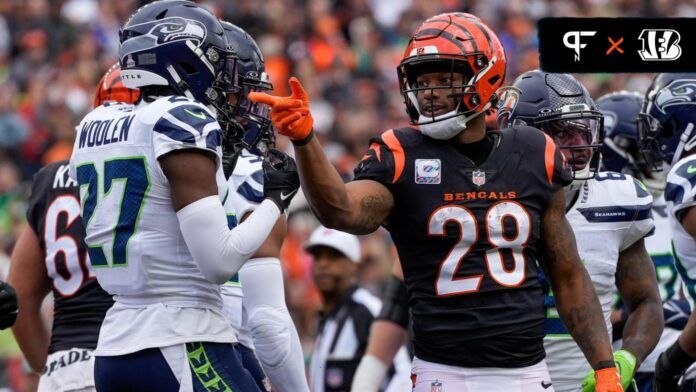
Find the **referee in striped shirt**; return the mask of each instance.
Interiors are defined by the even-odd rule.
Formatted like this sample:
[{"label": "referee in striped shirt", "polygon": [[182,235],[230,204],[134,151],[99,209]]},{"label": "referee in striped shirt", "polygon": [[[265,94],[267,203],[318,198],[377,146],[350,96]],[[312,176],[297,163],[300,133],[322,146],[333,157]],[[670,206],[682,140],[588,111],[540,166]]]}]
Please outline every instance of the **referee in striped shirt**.
[{"label": "referee in striped shirt", "polygon": [[[310,372],[310,384],[312,392],[327,392],[350,391],[353,376],[366,349],[371,325],[377,315],[382,305],[380,300],[365,289],[357,286],[357,266],[361,258],[360,245],[357,237],[351,234],[320,227],[314,231],[305,245],[305,249],[314,257],[312,269],[314,282],[321,296],[323,306],[319,330],[312,357]],[[406,349],[402,347],[398,353],[383,385],[373,389],[388,392],[410,390],[410,359]]]}]

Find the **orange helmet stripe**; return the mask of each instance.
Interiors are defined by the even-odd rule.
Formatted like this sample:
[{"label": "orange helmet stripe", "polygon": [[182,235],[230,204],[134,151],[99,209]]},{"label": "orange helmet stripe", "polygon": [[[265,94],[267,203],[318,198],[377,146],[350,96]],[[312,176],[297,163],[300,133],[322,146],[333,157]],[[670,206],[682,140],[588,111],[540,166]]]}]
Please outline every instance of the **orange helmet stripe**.
[{"label": "orange helmet stripe", "polygon": [[470,44],[473,40],[466,41],[461,41],[457,39],[454,35],[449,32],[443,30],[437,29],[424,29],[419,32],[415,37],[417,39],[423,36],[433,35],[433,38],[443,38],[457,46],[461,51],[467,52],[469,50],[465,46],[465,42],[469,42]]},{"label": "orange helmet stripe", "polygon": [[546,172],[549,184],[553,184],[553,177],[555,166],[555,154],[556,146],[552,139],[546,134],[544,134],[545,140],[546,141],[545,146],[545,162]]}]

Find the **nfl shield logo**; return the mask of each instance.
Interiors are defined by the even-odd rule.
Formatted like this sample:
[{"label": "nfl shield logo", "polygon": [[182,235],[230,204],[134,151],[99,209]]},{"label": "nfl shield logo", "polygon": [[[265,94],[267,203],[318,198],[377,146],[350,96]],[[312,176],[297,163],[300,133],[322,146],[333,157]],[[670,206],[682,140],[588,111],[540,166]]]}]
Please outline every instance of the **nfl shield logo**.
[{"label": "nfl shield logo", "polygon": [[478,170],[472,172],[472,181],[475,185],[480,187],[486,183],[486,173],[482,171]]},{"label": "nfl shield logo", "polygon": [[442,392],[442,383],[438,381],[434,381],[431,385],[431,392]]}]

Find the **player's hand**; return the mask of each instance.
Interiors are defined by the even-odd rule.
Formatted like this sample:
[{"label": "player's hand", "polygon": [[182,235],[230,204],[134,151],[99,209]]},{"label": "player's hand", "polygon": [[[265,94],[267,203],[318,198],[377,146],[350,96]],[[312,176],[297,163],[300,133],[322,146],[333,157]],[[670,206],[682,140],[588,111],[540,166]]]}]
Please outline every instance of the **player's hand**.
[{"label": "player's hand", "polygon": [[[619,373],[620,371],[618,367],[612,367],[610,368],[606,368],[595,371],[595,370],[590,371],[583,381],[582,386],[582,392],[620,392],[624,391]],[[628,383],[630,385],[632,378],[632,373]]]},{"label": "player's hand", "polygon": [[252,101],[266,104],[271,107],[270,116],[273,124],[280,134],[287,136],[295,142],[300,142],[307,141],[312,137],[313,121],[309,106],[309,96],[298,79],[294,77],[290,77],[289,83],[292,93],[291,95],[284,97],[273,96],[265,93],[253,92],[249,93],[248,98]]},{"label": "player's hand", "polygon": [[225,176],[228,179],[232,175],[237,159],[242,148],[242,138],[243,140],[245,130],[240,124],[233,120],[229,120],[221,124],[223,128],[222,153],[222,165]]},{"label": "player's hand", "polygon": [[274,201],[282,211],[287,209],[292,199],[296,194],[300,185],[298,170],[294,159],[280,151],[272,148],[268,153],[268,157],[264,161],[262,165],[264,174],[264,191],[265,197]]},{"label": "player's hand", "polygon": [[680,390],[679,381],[684,372],[678,371],[674,371],[668,360],[665,352],[662,352],[658,358],[655,368],[655,376],[653,382],[653,392],[676,392]]},{"label": "player's hand", "polygon": [[4,329],[12,326],[16,320],[18,312],[18,305],[16,293],[13,287],[5,282],[0,281],[0,329]]}]

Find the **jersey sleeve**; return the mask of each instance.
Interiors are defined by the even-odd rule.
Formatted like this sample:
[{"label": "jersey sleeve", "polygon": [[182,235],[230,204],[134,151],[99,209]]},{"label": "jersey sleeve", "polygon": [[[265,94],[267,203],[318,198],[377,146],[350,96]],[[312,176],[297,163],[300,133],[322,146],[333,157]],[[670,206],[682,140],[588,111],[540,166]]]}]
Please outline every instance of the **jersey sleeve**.
[{"label": "jersey sleeve", "polygon": [[57,164],[52,164],[43,168],[34,175],[29,198],[27,212],[26,214],[28,223],[35,233],[43,233],[42,223],[45,219],[45,214],[50,191],[56,172]]},{"label": "jersey sleeve", "polygon": [[623,238],[620,248],[621,251],[625,250],[639,240],[652,234],[655,227],[652,215],[652,204],[653,200],[652,196],[641,182],[627,175],[628,181],[633,183],[633,190],[629,191],[631,194],[632,203],[635,207],[634,217]]},{"label": "jersey sleeve", "polygon": [[367,151],[354,170],[354,180],[371,180],[376,181],[384,185],[391,190],[392,185],[398,180],[403,170],[404,162],[404,155],[403,148],[393,132],[395,131],[388,131],[379,136],[371,138],[369,146]]},{"label": "jersey sleeve", "polygon": [[553,189],[560,189],[572,183],[573,179],[572,171],[560,149],[548,135],[544,134],[545,140],[545,149],[544,153],[546,173],[550,184],[551,184]]},{"label": "jersey sleeve", "polygon": [[243,156],[238,163],[239,170],[235,171],[228,182],[229,186],[229,194],[230,202],[239,221],[248,213],[252,212],[264,200],[263,179],[262,158],[254,156]]},{"label": "jersey sleeve", "polygon": [[161,107],[152,127],[153,133],[153,143],[155,155],[158,158],[172,151],[191,148],[212,152],[216,157],[216,161],[219,166],[221,160],[222,150],[221,146],[222,140],[222,132],[219,124],[216,119],[206,107],[197,102],[180,97],[174,97]]},{"label": "jersey sleeve", "polygon": [[502,137],[514,137],[513,141],[516,153],[521,155],[517,178],[529,183],[542,198],[544,207],[549,204],[555,192],[571,183],[573,179],[571,170],[562,153],[551,137],[534,127],[517,125],[512,128],[501,130]]},{"label": "jersey sleeve", "polygon": [[671,170],[668,175],[664,195],[669,207],[669,213],[679,222],[681,213],[685,212],[690,207],[696,205],[696,158],[683,161]]}]

